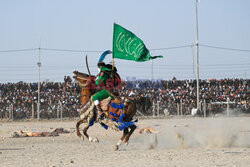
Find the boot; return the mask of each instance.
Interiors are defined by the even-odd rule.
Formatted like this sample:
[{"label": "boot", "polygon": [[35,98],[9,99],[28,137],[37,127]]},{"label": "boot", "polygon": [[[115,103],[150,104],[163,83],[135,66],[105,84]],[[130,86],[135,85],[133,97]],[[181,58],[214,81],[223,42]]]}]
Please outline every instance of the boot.
[{"label": "boot", "polygon": [[101,108],[101,106],[99,103],[97,106],[96,104],[97,114],[97,121],[102,120],[104,116],[104,114]]}]

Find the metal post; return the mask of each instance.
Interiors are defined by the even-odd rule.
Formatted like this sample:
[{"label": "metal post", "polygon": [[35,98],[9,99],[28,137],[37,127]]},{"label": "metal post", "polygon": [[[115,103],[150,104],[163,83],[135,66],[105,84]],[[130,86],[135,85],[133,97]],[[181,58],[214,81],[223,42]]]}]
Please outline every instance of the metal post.
[{"label": "metal post", "polygon": [[62,122],[62,117],[63,117],[62,113],[63,111],[63,107],[62,103],[60,103],[61,113],[60,118],[61,116],[61,120]]},{"label": "metal post", "polygon": [[14,119],[13,113],[14,111],[14,107],[12,103],[11,105],[11,109],[12,115],[11,113],[12,122]]},{"label": "metal post", "polygon": [[194,44],[191,45],[192,51],[192,58],[193,72],[193,76],[195,79],[195,68],[194,61],[195,63],[194,58]]},{"label": "metal post", "polygon": [[11,106],[7,107],[9,112],[9,120],[11,120],[12,116],[11,107],[9,107]]},{"label": "metal post", "polygon": [[181,117],[183,114],[183,105],[182,107],[183,103],[182,105],[182,99],[181,99],[180,103],[180,107]]},{"label": "metal post", "polygon": [[159,109],[160,111],[159,106],[159,101],[157,101],[157,114],[159,118]]},{"label": "metal post", "polygon": [[37,110],[37,119],[40,120],[40,69],[41,65],[40,58],[40,42],[39,45],[39,60],[37,64],[38,66],[38,74],[39,72],[38,76],[39,74],[38,78],[39,76],[38,85],[38,95]]},{"label": "metal post", "polygon": [[155,117],[155,104],[153,100],[153,107],[152,105],[153,109],[153,117]]},{"label": "metal post", "polygon": [[227,116],[230,116],[230,112],[229,108],[230,110],[229,106],[230,108],[229,104],[235,104],[235,102],[230,102],[230,101],[229,97],[228,97],[226,102],[211,102],[211,104],[215,104],[220,105],[226,104],[227,105],[227,109],[226,113],[227,111]]},{"label": "metal post", "polygon": [[177,114],[179,117],[179,111],[180,113],[179,109],[180,111],[179,103],[177,103]]},{"label": "metal post", "polygon": [[59,119],[60,107],[60,105],[58,105],[57,108],[57,119]]},{"label": "metal post", "polygon": [[206,117],[206,100],[204,98],[204,103],[203,107],[204,117]]},{"label": "metal post", "polygon": [[32,116],[31,117],[33,121],[34,119],[34,103],[32,103]]},{"label": "metal post", "polygon": [[196,74],[197,76],[197,109],[201,110],[200,109],[199,102],[200,102],[199,95],[199,46],[198,31],[198,0],[196,0],[196,64],[197,70]]}]

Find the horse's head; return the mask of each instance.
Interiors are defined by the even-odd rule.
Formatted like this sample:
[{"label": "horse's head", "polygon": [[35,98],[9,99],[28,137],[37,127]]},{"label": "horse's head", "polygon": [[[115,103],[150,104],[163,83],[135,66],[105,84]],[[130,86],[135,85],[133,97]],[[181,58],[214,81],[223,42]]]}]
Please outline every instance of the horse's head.
[{"label": "horse's head", "polygon": [[91,75],[90,77],[88,74],[82,73],[78,71],[75,71],[73,72],[74,74],[73,78],[77,80],[79,83],[79,84],[81,87],[86,89],[87,86],[89,82],[93,79],[95,79],[95,76]]},{"label": "horse's head", "polygon": [[76,71],[73,72],[74,74],[73,78],[79,82],[79,86],[82,88],[81,93],[81,105],[82,103],[81,107],[83,107],[89,100],[91,96],[94,92],[92,88],[91,90],[91,85],[93,82],[91,81],[95,80],[95,76],[90,76],[87,74]]}]

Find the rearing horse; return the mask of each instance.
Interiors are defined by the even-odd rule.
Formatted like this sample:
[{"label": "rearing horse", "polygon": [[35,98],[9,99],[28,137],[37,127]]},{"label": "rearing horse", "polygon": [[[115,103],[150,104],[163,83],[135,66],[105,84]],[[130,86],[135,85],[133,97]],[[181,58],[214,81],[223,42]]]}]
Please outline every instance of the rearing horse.
[{"label": "rearing horse", "polygon": [[[75,76],[72,78],[74,78],[79,81],[79,83],[82,89],[81,92],[81,107],[85,109],[89,102],[91,97],[95,92],[94,90],[87,87],[88,82],[96,76],[90,76],[87,74],[81,73],[77,71],[74,71]],[[135,101],[130,100],[126,100],[124,109],[123,110],[123,114],[126,116],[123,118],[123,122],[128,122],[132,121],[133,117],[134,116],[136,112],[136,108]],[[123,129],[123,134],[119,141],[117,143],[114,148],[116,150],[118,150],[124,139],[125,139],[124,143],[127,145],[130,137],[136,128],[136,125],[133,124],[133,125]],[[94,139],[90,137],[87,133],[87,131],[90,125],[88,123],[84,126],[83,133],[87,138],[89,141],[94,142],[98,142],[98,139]],[[83,137],[80,132],[79,127],[83,122],[84,124],[85,119],[81,119],[77,122],[76,126],[77,136],[81,137],[79,138]]]}]

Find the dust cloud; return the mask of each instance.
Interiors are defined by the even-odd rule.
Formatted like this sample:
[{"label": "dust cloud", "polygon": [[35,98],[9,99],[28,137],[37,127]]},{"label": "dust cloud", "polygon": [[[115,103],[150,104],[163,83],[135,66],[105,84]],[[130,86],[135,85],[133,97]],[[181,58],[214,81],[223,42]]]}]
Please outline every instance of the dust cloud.
[{"label": "dust cloud", "polygon": [[218,118],[201,118],[197,119],[193,118],[183,119],[177,119],[177,121],[170,120],[161,125],[159,129],[159,133],[153,134],[144,134],[142,138],[143,138],[142,147],[145,149],[176,149],[199,148],[204,148],[208,149],[213,148],[222,148],[241,147],[250,148],[250,124],[247,120],[242,117],[229,118],[227,117],[222,117]]}]

